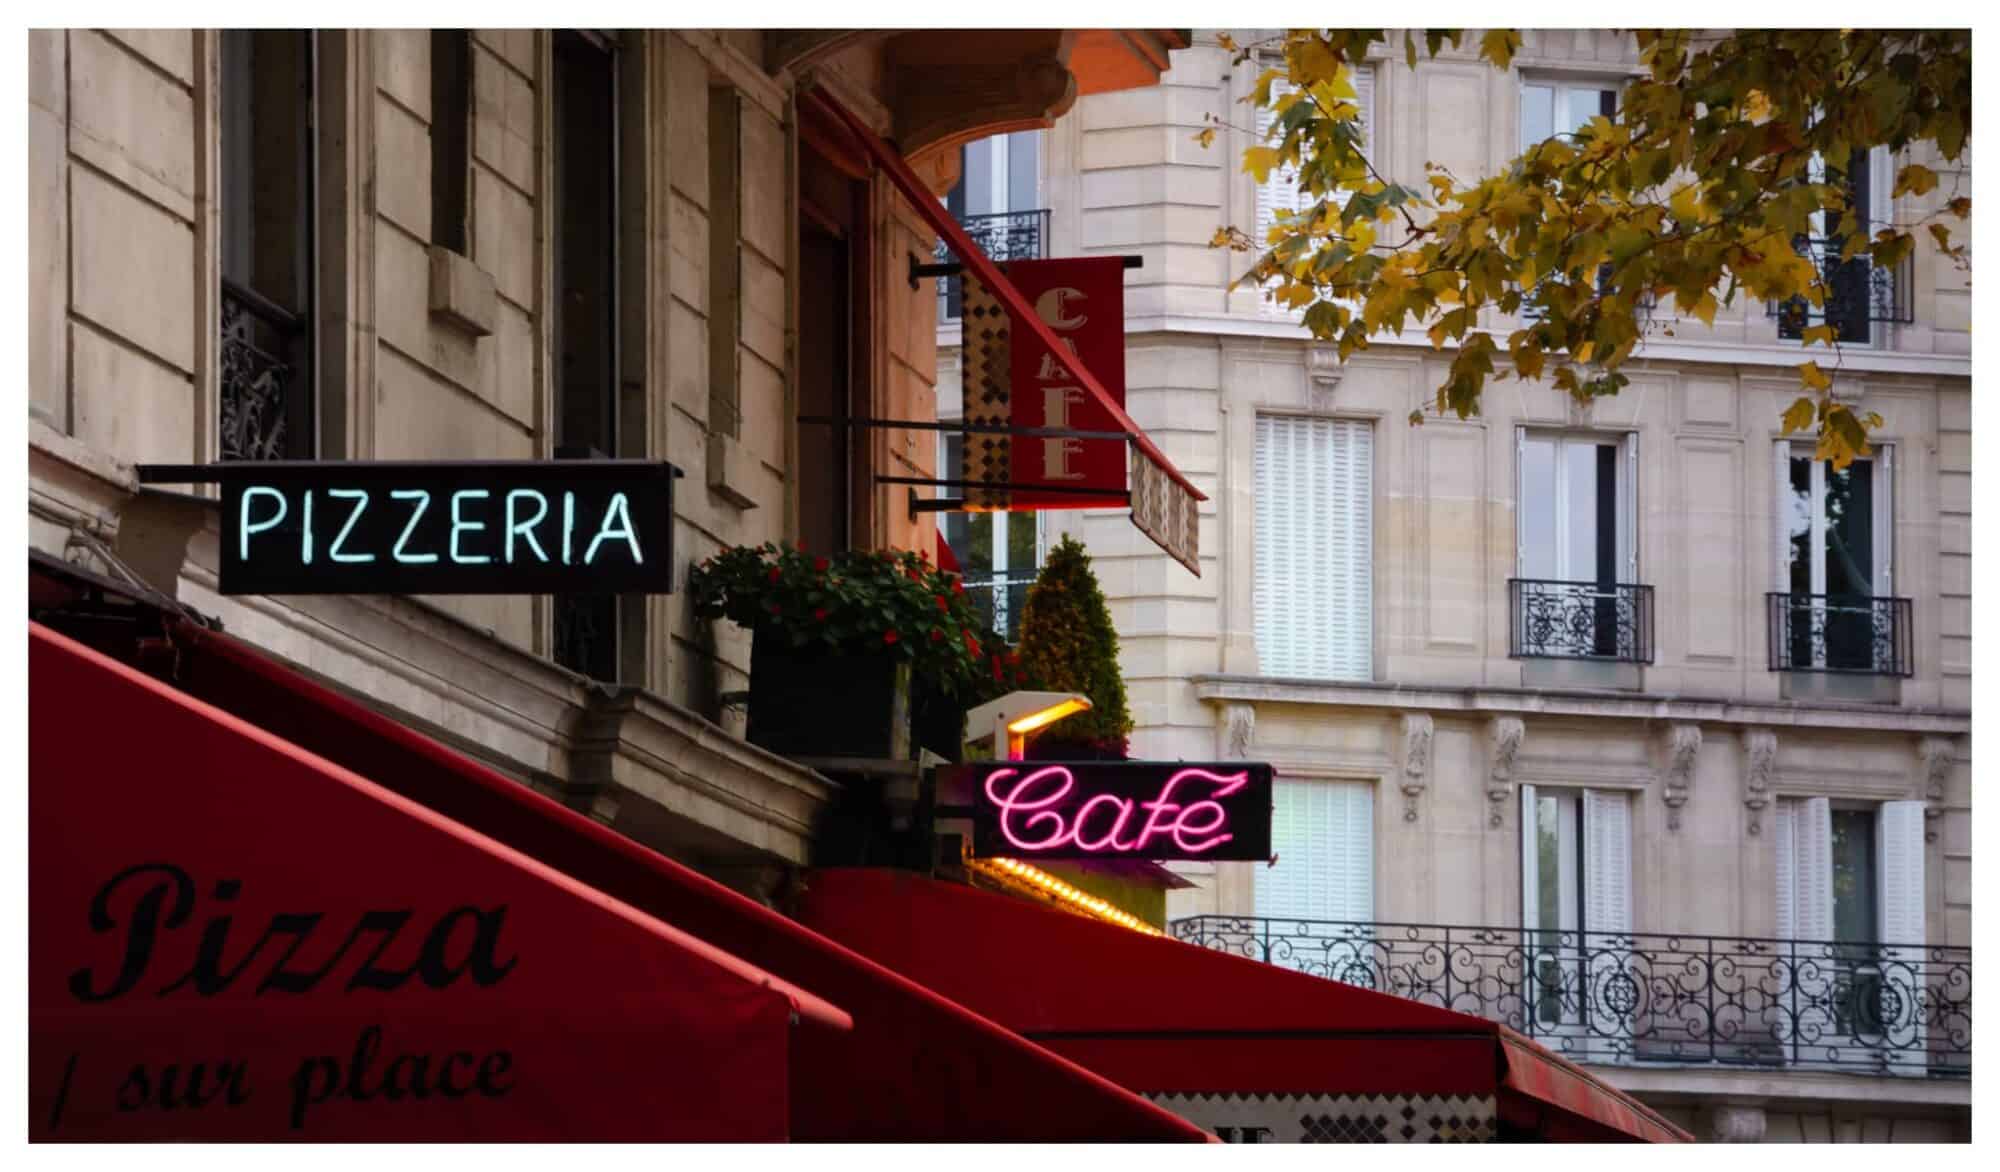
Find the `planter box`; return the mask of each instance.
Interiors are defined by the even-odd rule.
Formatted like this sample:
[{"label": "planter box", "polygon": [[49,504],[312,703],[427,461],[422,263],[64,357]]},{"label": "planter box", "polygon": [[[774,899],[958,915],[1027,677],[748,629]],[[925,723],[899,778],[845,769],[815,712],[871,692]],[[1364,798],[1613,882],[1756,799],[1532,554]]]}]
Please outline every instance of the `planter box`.
[{"label": "planter box", "polygon": [[909,665],[885,654],[837,652],[818,644],[795,648],[785,633],[759,628],[753,635],[747,741],[770,751],[791,757],[847,757],[902,760],[910,757]]}]

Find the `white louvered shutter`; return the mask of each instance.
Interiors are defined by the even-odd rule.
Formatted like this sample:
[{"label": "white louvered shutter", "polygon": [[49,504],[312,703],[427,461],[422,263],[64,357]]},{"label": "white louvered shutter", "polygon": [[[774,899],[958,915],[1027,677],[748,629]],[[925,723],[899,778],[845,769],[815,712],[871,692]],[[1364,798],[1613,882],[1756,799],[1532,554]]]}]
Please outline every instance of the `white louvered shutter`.
[{"label": "white louvered shutter", "polygon": [[1798,802],[1795,839],[1796,853],[1796,905],[1795,914],[1796,938],[1809,941],[1829,941],[1833,939],[1832,859],[1831,809],[1829,798],[1817,797]]},{"label": "white louvered shutter", "polygon": [[1922,946],[1925,942],[1924,807],[1922,801],[1894,801],[1881,804],[1876,822],[1877,839],[1878,897],[1880,940],[1886,944]]},{"label": "white louvered shutter", "polygon": [[1257,915],[1283,919],[1366,921],[1373,919],[1373,792],[1369,783],[1280,777],[1273,786],[1272,844],[1278,859],[1276,866],[1256,866],[1254,888]]},{"label": "white louvered shutter", "polygon": [[1594,948],[1597,933],[1628,934],[1632,929],[1630,800],[1625,793],[1587,790],[1583,794],[1584,876],[1584,929],[1591,935]]},{"label": "white louvered shutter", "polygon": [[1782,798],[1775,804],[1772,825],[1776,879],[1776,921],[1775,934],[1780,940],[1798,939],[1797,829],[1800,818],[1800,802]]},{"label": "white louvered shutter", "polygon": [[1281,416],[1260,416],[1256,423],[1253,605],[1261,675],[1297,678],[1369,680],[1372,676],[1372,427],[1369,423]]},{"label": "white louvered shutter", "polygon": [[[1268,243],[1268,231],[1277,221],[1276,210],[1280,208],[1296,212],[1302,202],[1296,171],[1287,166],[1272,171],[1264,182],[1258,185],[1256,200],[1256,242],[1260,247]],[[1375,68],[1364,64],[1354,69],[1353,82],[1360,114],[1360,127],[1365,153],[1374,158],[1373,132],[1375,123]],[[1256,146],[1275,145],[1269,136],[1276,119],[1272,109],[1260,106],[1255,117]],[[1296,88],[1280,80],[1271,86],[1273,101]]]}]

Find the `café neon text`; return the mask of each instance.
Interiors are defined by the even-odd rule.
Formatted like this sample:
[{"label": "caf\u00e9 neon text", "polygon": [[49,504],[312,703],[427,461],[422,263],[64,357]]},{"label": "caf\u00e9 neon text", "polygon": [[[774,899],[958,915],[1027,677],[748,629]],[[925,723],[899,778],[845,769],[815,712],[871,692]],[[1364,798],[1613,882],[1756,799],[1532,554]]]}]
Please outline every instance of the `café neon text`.
[{"label": "caf\u00e9 neon text", "polygon": [[[1068,812],[1050,808],[1062,803],[1076,783],[1071,771],[1062,765],[1051,765],[1035,769],[1001,768],[986,776],[984,794],[997,811],[1000,832],[1011,847],[1025,854],[1074,847],[1088,852],[1109,854],[1138,853],[1160,839],[1170,840],[1178,851],[1195,856],[1215,850],[1235,837],[1225,829],[1228,814],[1218,800],[1237,793],[1249,783],[1248,771],[1223,773],[1192,767],[1170,774],[1154,798],[1144,801],[1107,793],[1092,796]],[[1184,804],[1177,800],[1177,788],[1190,782],[1214,787],[1207,796]],[[1124,838],[1140,810],[1145,814],[1134,838]],[[1101,836],[1087,837],[1093,827],[1103,827]]]}]

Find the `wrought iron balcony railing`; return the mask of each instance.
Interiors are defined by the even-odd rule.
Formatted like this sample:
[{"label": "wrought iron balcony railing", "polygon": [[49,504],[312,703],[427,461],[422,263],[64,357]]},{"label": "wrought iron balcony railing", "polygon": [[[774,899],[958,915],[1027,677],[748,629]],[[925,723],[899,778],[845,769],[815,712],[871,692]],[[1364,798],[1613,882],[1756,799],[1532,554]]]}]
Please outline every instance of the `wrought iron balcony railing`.
[{"label": "wrought iron balcony railing", "polygon": [[1576,658],[1650,664],[1653,660],[1653,588],[1645,585],[1510,579],[1510,658]]},{"label": "wrought iron balcony railing", "polygon": [[1775,592],[1767,594],[1770,669],[1774,671],[1850,673],[1907,677],[1913,675],[1911,599],[1849,595],[1810,595]]},{"label": "wrought iron balcony railing", "polygon": [[[960,217],[960,223],[974,242],[995,262],[1027,259],[1040,259],[1046,256],[1050,211],[1046,209]],[[956,320],[961,316],[962,294],[961,276],[952,276],[938,280],[939,321]],[[956,259],[941,241],[936,248],[936,262],[945,264]]]},{"label": "wrought iron balcony railing", "polygon": [[1652,934],[1605,934],[1417,924],[1200,916],[1172,922],[1169,933],[1186,942],[1501,1022],[1578,1061],[1615,1064],[1711,1065],[1760,1069],[1817,1070],[1927,1077],[1970,1076],[1972,974],[1970,948]]},{"label": "wrought iron balcony railing", "polygon": [[1769,304],[1767,312],[1777,319],[1780,338],[1799,339],[1807,327],[1830,325],[1838,342],[1866,343],[1873,340],[1873,323],[1908,323],[1914,321],[1909,258],[1890,268],[1877,265],[1865,252],[1843,261],[1841,240],[1801,236],[1794,243],[1795,250],[1812,260],[1827,293],[1823,305],[1813,306],[1804,296]]},{"label": "wrought iron balcony railing", "polygon": [[221,323],[219,433],[221,457],[228,460],[280,459],[302,454],[303,429],[297,424],[305,370],[298,353],[307,328],[303,319],[250,289],[224,279],[220,296]]}]

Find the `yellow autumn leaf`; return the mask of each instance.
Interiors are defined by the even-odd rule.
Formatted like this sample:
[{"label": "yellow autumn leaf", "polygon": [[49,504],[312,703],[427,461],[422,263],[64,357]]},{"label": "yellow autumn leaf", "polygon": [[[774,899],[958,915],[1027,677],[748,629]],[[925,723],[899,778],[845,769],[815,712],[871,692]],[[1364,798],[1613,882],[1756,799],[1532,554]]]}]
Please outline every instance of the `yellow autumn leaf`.
[{"label": "yellow autumn leaf", "polygon": [[1804,328],[1801,334],[1804,345],[1809,346],[1817,342],[1832,346],[1835,340],[1835,331],[1831,326],[1822,325]]},{"label": "yellow autumn leaf", "polygon": [[1896,176],[1892,193],[1892,198],[1900,197],[1906,193],[1922,196],[1937,188],[1938,179],[1934,171],[1927,167],[1917,164],[1911,164],[1902,168]]},{"label": "yellow autumn leaf", "polygon": [[1784,413],[1781,421],[1784,434],[1791,434],[1811,427],[1816,415],[1815,403],[1811,398],[1802,396],[1793,403]]},{"label": "yellow autumn leaf", "polygon": [[1211,126],[1201,130],[1194,138],[1200,146],[1206,149],[1212,146],[1217,133],[1216,128]]},{"label": "yellow autumn leaf", "polygon": [[1244,151],[1243,170],[1251,174],[1259,184],[1266,181],[1270,172],[1277,166],[1279,157],[1277,149],[1267,146],[1252,146]]},{"label": "yellow autumn leaf", "polygon": [[1802,383],[1809,388],[1819,391],[1825,391],[1831,388],[1831,378],[1819,366],[1816,361],[1808,361],[1799,367]]}]

